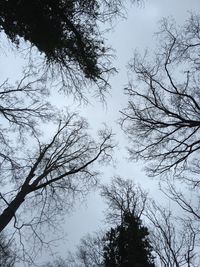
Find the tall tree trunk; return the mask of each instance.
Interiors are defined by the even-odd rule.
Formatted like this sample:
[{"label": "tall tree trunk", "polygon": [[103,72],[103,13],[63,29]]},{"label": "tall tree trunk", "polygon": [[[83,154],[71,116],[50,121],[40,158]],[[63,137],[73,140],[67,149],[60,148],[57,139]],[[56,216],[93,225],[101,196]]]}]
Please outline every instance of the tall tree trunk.
[{"label": "tall tree trunk", "polygon": [[5,228],[14,217],[17,210],[23,202],[25,199],[26,194],[27,196],[27,192],[23,190],[21,190],[11,202],[8,207],[4,210],[0,216],[0,232]]}]

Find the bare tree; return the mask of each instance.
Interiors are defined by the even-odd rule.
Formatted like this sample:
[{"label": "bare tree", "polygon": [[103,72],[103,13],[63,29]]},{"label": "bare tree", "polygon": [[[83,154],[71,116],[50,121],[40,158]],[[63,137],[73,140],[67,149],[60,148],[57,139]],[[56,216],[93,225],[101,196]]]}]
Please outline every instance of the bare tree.
[{"label": "bare tree", "polygon": [[82,238],[77,248],[76,253],[73,253],[69,252],[67,260],[68,265],[66,266],[73,267],[102,267],[104,266],[103,261],[103,256],[104,252],[103,249],[104,245],[103,236],[104,236],[103,232],[99,232],[92,235],[89,234]]},{"label": "bare tree", "polygon": [[[178,181],[173,181],[172,183],[171,179],[166,179],[164,180],[166,181],[161,184],[161,189],[164,194],[173,201],[181,207],[185,214],[185,220],[189,219],[189,221],[191,220],[199,222],[200,220],[200,190],[199,186],[197,187],[193,187],[182,184]],[[185,176],[183,179],[187,180],[186,179]]]},{"label": "bare tree", "polygon": [[194,163],[199,165],[199,159],[200,139],[199,135],[200,127],[200,108],[199,104],[200,100],[199,76],[200,64],[199,59],[200,37],[200,16],[191,14],[185,25],[180,28],[176,28],[174,21],[163,20],[161,24],[161,29],[158,35],[160,38],[160,46],[155,55],[154,60],[148,59],[148,53],[143,57],[136,54],[133,61],[129,66],[131,71],[136,74],[137,84],[131,81],[125,90],[130,99],[127,108],[122,111],[122,117],[121,124],[131,143],[129,149],[131,157],[135,159],[142,159],[146,162],[150,162],[147,169],[151,175],[156,175],[164,173],[169,170],[173,170],[179,173],[186,169]]},{"label": "bare tree", "polygon": [[105,161],[111,158],[110,153],[113,147],[111,140],[112,134],[107,131],[99,131],[100,139],[99,143],[92,140],[86,131],[88,126],[85,120],[77,118],[77,114],[67,115],[64,121],[59,122],[57,130],[48,143],[44,143],[37,138],[37,146],[31,152],[27,152],[27,155],[18,159],[18,172],[15,177],[12,177],[12,169],[9,163],[4,166],[4,171],[7,178],[12,180],[15,185],[15,191],[8,193],[2,193],[1,198],[2,206],[5,207],[0,216],[0,226],[1,232],[13,218],[14,226],[18,229],[22,228],[23,224],[18,225],[17,215],[17,211],[24,201],[31,201],[33,207],[40,207],[40,215],[35,218],[35,224],[40,223],[43,219],[48,220],[47,212],[53,209],[58,210],[63,200],[71,193],[72,195],[79,191],[84,190],[96,182],[97,172],[92,170],[91,166],[96,160]]},{"label": "bare tree", "polygon": [[[147,227],[149,235],[148,238],[152,254],[152,258],[156,266],[163,267],[198,267],[200,263],[199,246],[200,248],[199,229],[199,223],[183,216],[182,212],[179,213],[180,208],[173,211],[169,208],[164,207],[158,203],[148,198],[146,194],[141,189],[137,192],[138,186],[137,188],[131,180],[123,180],[118,177],[112,180],[112,184],[109,186],[103,186],[102,191],[103,197],[105,197],[109,206],[110,207],[106,210],[107,220],[109,217],[109,222],[114,223],[119,226],[119,222],[127,224],[121,218],[121,213],[130,214],[129,212],[135,216],[142,216],[143,221]],[[73,267],[88,267],[92,266],[97,267],[105,266],[105,246],[109,244],[116,246],[115,242],[108,243],[108,237],[105,233],[110,233],[105,231],[85,236],[81,241],[75,253],[70,253],[65,261],[66,266]],[[117,250],[113,249],[113,257],[117,256]],[[134,233],[134,229],[130,228],[129,236]],[[139,202],[139,194],[141,194],[141,198]],[[111,228],[113,234],[115,228]],[[119,246],[124,246],[121,242]],[[142,207],[139,203],[143,203]],[[114,216],[112,221],[110,218]]]},{"label": "bare tree", "polygon": [[[164,19],[161,24],[161,29],[158,35],[161,39],[159,50],[156,52],[154,60],[148,58],[148,52],[143,58],[137,53],[129,69],[135,73],[137,81],[137,86],[131,80],[125,91],[129,97],[129,103],[126,109],[122,110],[122,117],[121,121],[123,129],[130,139],[130,145],[129,149],[130,155],[133,159],[141,159],[149,164],[146,169],[150,175],[161,175],[164,179],[165,185],[161,180],[161,186],[164,193],[172,200],[182,208],[182,219],[186,228],[181,230],[179,229],[174,229],[176,222],[171,224],[171,215],[167,213],[158,207],[154,209],[154,213],[157,209],[164,221],[164,226],[163,235],[168,228],[172,233],[172,237],[166,235],[166,242],[163,243],[162,248],[165,255],[163,259],[163,266],[181,266],[182,262],[187,266],[199,266],[199,262],[193,259],[191,255],[195,254],[198,245],[199,233],[198,229],[200,216],[199,211],[200,204],[199,191],[200,180],[199,176],[200,170],[199,152],[200,146],[200,108],[199,103],[200,99],[199,76],[200,20],[200,16],[191,14],[189,18],[183,27],[177,28],[174,22]],[[159,244],[161,244],[160,236],[162,232],[157,235],[158,243],[158,250],[160,250]],[[155,215],[154,220],[159,225],[159,216]],[[191,223],[197,224],[196,229],[190,227]],[[169,243],[169,239],[174,240],[173,244]],[[159,251],[161,258],[164,255]],[[186,245],[178,247],[182,243]],[[163,248],[168,247],[169,251]],[[174,236],[178,233],[179,237]]]},{"label": "bare tree", "polygon": [[191,220],[189,221],[173,216],[172,212],[168,209],[164,208],[153,201],[147,207],[145,213],[149,221],[148,225],[149,225],[151,243],[154,251],[156,255],[156,259],[158,266],[165,267],[179,267],[183,266],[188,267],[195,267],[199,266],[200,262],[199,251],[199,231]]},{"label": "bare tree", "polygon": [[34,79],[34,73],[29,72],[24,72],[23,78],[14,85],[9,84],[8,80],[4,81],[0,86],[0,112],[2,119],[1,121],[6,120],[9,124],[9,126],[18,127],[18,131],[26,130],[30,130],[30,128],[33,133],[36,125],[36,121],[41,120],[47,120],[50,116],[51,106],[47,101],[43,100],[49,96],[49,91],[47,88],[45,81],[45,77],[37,78]]},{"label": "bare tree", "polygon": [[[53,111],[52,107],[48,101],[49,91],[46,86],[45,77],[38,78],[34,72],[28,71],[24,72],[23,76],[20,81],[16,82],[15,85],[10,84],[8,80],[1,83],[0,88],[0,117],[1,121],[0,130],[0,140],[1,144],[0,161],[1,167],[4,163],[9,161],[12,166],[14,171],[17,166],[13,156],[16,150],[21,148],[21,146],[25,141],[28,137],[27,132],[31,135],[36,135],[40,133],[39,124],[49,121],[53,119]],[[0,167],[0,172],[2,169]],[[55,108],[54,113],[55,115]],[[2,183],[2,177],[1,180]]]},{"label": "bare tree", "polygon": [[[13,87],[6,81],[0,85],[0,113],[1,119],[0,134],[1,142],[0,165],[1,182],[0,203],[0,231],[7,227],[10,221],[13,221],[13,234],[18,233],[24,256],[31,261],[32,257],[28,258],[32,253],[28,253],[24,247],[24,239],[28,239],[30,244],[31,236],[34,240],[32,250],[38,252],[41,246],[45,244],[43,226],[55,227],[58,215],[65,214],[72,209],[77,198],[86,194],[97,182],[99,172],[97,170],[97,163],[105,163],[110,160],[113,148],[112,133],[106,129],[98,131],[99,141],[95,141],[89,134],[88,124],[85,120],[74,113],[70,115],[66,110],[65,115],[50,105],[47,100],[49,93],[45,84],[45,77],[33,80],[34,76],[29,72]],[[27,229],[31,230],[28,235]],[[46,139],[43,134],[47,135]]]},{"label": "bare tree", "polygon": [[123,220],[123,215],[127,213],[130,214],[134,215],[135,217],[140,218],[144,211],[147,199],[147,193],[142,190],[139,186],[136,186],[132,180],[124,180],[120,177],[114,177],[110,185],[103,185],[101,189],[101,195],[105,200],[108,207],[106,214],[106,216],[107,220],[115,223],[124,221]]}]

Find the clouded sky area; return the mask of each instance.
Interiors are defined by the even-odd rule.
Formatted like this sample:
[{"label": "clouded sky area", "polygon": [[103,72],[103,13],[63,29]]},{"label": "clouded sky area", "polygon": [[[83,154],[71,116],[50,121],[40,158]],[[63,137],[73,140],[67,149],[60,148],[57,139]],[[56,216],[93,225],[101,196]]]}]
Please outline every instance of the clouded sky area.
[{"label": "clouded sky area", "polygon": [[[75,103],[68,97],[58,96],[53,99],[54,104],[64,108],[66,106],[72,111],[76,111],[88,119],[90,126],[92,132],[102,128],[104,122],[113,129],[118,146],[115,151],[114,158],[114,163],[110,166],[101,169],[102,175],[101,182],[108,183],[110,178],[117,175],[125,178],[134,179],[135,183],[138,183],[152,195],[158,198],[161,196],[158,189],[157,180],[147,177],[143,170],[143,162],[136,163],[127,160],[128,156],[126,148],[128,145],[126,138],[120,128],[118,122],[120,115],[119,111],[126,107],[127,99],[123,91],[128,81],[127,66],[136,49],[142,53],[148,48],[151,53],[156,46],[157,40],[154,33],[159,30],[159,21],[164,17],[173,17],[177,24],[181,24],[187,19],[190,10],[199,14],[200,8],[200,0],[147,0],[142,3],[129,6],[127,14],[127,19],[120,19],[115,22],[115,26],[106,36],[107,42],[114,50],[116,56],[112,62],[118,71],[110,80],[111,86],[110,94],[107,95],[106,104],[102,104],[98,99],[90,98],[90,102],[87,106]],[[105,206],[103,200],[98,196],[98,192],[92,192],[84,203],[77,202],[73,212],[65,217],[63,223],[63,232],[60,234],[66,238],[57,242],[57,246],[53,247],[58,256],[65,257],[68,250],[73,250],[80,240],[85,234],[97,231],[105,226],[103,210],[105,210]],[[2,41],[0,45],[3,52],[0,56],[1,79],[11,76],[13,80],[20,75],[21,70],[20,67],[23,62],[17,55],[18,54],[7,50],[7,45]],[[46,255],[41,259],[47,259]]]},{"label": "clouded sky area", "polygon": [[[113,130],[116,134],[116,138],[118,143],[118,147],[115,154],[116,164],[114,167],[110,167],[103,171],[102,181],[107,182],[114,175],[119,175],[125,178],[134,179],[135,183],[138,183],[149,192],[151,196],[159,198],[162,196],[158,191],[157,180],[147,177],[142,170],[144,166],[141,162],[134,163],[127,160],[128,155],[125,147],[129,145],[117,123],[120,115],[119,111],[124,107],[127,102],[127,98],[123,95],[123,89],[126,85],[128,81],[127,70],[128,63],[133,56],[135,49],[141,52],[148,48],[151,53],[156,46],[157,40],[155,34],[159,29],[159,21],[164,17],[171,17],[175,18],[177,24],[182,24],[187,18],[190,11],[199,13],[200,5],[199,0],[170,0],[166,1],[162,0],[148,0],[141,4],[130,6],[128,10],[127,19],[118,21],[115,27],[107,37],[107,42],[115,49],[116,57],[114,63],[118,72],[111,80],[111,91],[107,98],[107,106],[103,107],[98,101],[91,100],[91,105],[84,110],[81,108],[83,115],[89,119],[92,128],[99,128],[104,121],[108,126],[112,125]],[[92,193],[88,199],[87,203],[77,204],[75,211],[70,217],[66,215],[66,222],[67,240],[62,251],[68,248],[70,249],[76,244],[78,244],[80,238],[87,233],[91,233],[104,226],[104,218],[103,211],[105,207],[103,202],[97,193]]]}]

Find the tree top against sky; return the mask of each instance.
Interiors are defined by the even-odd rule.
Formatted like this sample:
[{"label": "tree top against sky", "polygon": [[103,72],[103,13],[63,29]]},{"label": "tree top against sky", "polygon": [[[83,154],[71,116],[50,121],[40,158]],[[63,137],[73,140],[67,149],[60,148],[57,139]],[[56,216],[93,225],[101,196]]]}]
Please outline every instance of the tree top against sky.
[{"label": "tree top against sky", "polygon": [[112,18],[123,13],[125,1],[115,0],[105,0],[101,1],[97,0],[60,0],[56,1],[50,0],[36,1],[14,0],[3,0],[0,4],[0,31],[5,33],[9,40],[18,47],[25,41],[30,43],[30,47],[35,47],[45,58],[47,66],[53,67],[53,69],[57,68],[62,75],[62,79],[68,86],[72,83],[73,85],[80,86],[80,81],[88,80],[98,84],[98,88],[104,91],[108,84],[107,80],[108,74],[114,70],[111,66],[108,52],[109,50],[104,43],[104,38],[99,26],[100,23],[113,20]]}]

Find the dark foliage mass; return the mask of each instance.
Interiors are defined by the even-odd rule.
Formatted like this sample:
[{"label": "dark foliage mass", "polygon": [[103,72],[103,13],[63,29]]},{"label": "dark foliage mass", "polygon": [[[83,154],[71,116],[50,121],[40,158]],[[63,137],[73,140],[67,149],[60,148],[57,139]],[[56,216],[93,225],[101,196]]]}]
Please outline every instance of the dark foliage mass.
[{"label": "dark foliage mass", "polygon": [[[153,248],[150,241],[148,228],[142,224],[141,216],[144,211],[144,207],[148,196],[130,180],[124,180],[119,177],[115,177],[112,181],[111,185],[107,186],[103,186],[101,192],[106,201],[109,208],[106,212],[106,220],[111,223],[112,227],[104,232],[100,231],[94,235],[88,235],[82,239],[75,254],[70,253],[67,260],[70,267],[116,267],[155,267],[154,258],[152,252]],[[140,205],[142,201],[144,205]]]},{"label": "dark foliage mass", "polygon": [[[102,3],[96,0],[88,0],[84,1],[80,0],[60,0],[56,1],[50,0],[38,0],[32,1],[20,0],[2,0],[0,4],[0,31],[4,31],[9,39],[18,46],[22,40],[28,41],[42,53],[44,54],[48,63],[53,64],[57,64],[62,68],[67,68],[68,71],[72,69],[81,70],[88,79],[95,81],[101,77],[103,72],[107,71],[100,62],[100,58],[105,54],[105,50],[102,37],[98,28],[98,22],[112,16],[118,9],[121,1],[103,1]],[[103,12],[104,6],[109,16],[103,16]]]},{"label": "dark foliage mass", "polygon": [[[76,61],[86,74],[91,78],[93,78],[99,74],[99,70],[97,66],[98,51],[101,46],[99,42],[94,40],[94,36],[96,35],[95,28],[96,11],[98,8],[96,1],[53,1],[49,0],[41,1],[38,0],[34,1],[5,1],[1,1],[0,17],[1,29],[3,29],[12,42],[18,44],[20,40],[20,37],[34,45],[38,48],[40,52],[45,53],[47,60],[53,62],[72,61]],[[82,24],[83,19],[88,23]]]},{"label": "dark foliage mass", "polygon": [[152,254],[152,249],[149,238],[148,228],[143,225],[142,222],[141,217],[144,211],[147,198],[146,194],[130,180],[124,180],[119,177],[115,177],[109,186],[103,186],[101,193],[109,207],[106,218],[110,222],[114,222],[114,227],[103,236],[103,266],[108,267],[130,267],[134,266],[147,267],[154,267],[154,260]]},{"label": "dark foliage mass", "polygon": [[124,214],[124,220],[121,225],[116,226],[116,228],[111,228],[110,232],[107,232],[104,240],[105,244],[104,249],[104,267],[131,267],[135,266],[146,267],[154,267],[153,257],[151,253],[152,248],[148,239],[148,229],[141,224],[141,220],[135,217],[131,214]]},{"label": "dark foliage mass", "polygon": [[165,208],[160,204],[150,199],[144,191],[130,180],[124,180],[119,177],[113,179],[111,185],[102,187],[102,195],[105,199],[109,208],[106,211],[106,218],[110,225],[109,229],[95,233],[86,235],[80,242],[75,253],[69,252],[67,259],[58,259],[55,263],[44,265],[44,267],[115,267],[179,267],[195,267],[200,266],[199,243],[199,229],[197,224],[188,218],[181,218],[173,213],[170,208]]}]

